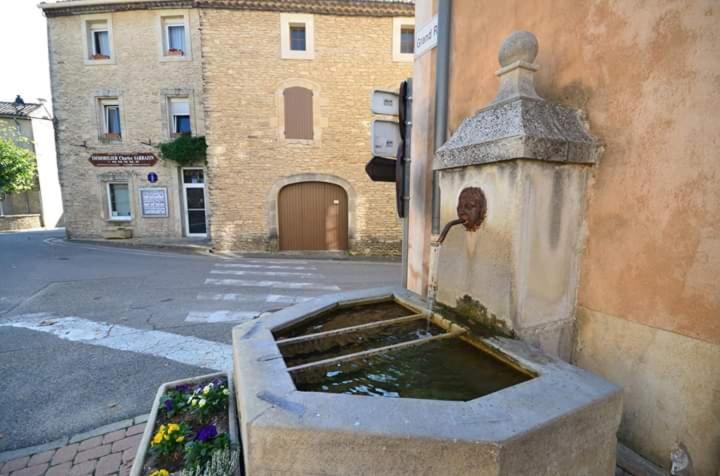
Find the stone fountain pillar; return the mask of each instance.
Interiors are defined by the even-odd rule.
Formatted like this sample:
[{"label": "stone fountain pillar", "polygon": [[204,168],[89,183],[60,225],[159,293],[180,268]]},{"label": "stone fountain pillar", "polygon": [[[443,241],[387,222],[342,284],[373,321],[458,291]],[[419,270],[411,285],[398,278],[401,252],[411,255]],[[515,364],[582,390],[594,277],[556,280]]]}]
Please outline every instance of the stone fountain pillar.
[{"label": "stone fountain pillar", "polygon": [[538,49],[537,38],[530,32],[514,32],[504,42],[499,53],[500,68],[496,73],[500,80],[499,92],[491,103],[463,122],[453,135],[439,150],[433,168],[438,171],[441,194],[441,224],[456,217],[457,198],[466,187],[481,187],[487,200],[487,218],[477,231],[467,231],[462,227],[455,227],[448,236],[440,252],[438,272],[438,302],[466,315],[506,328],[545,351],[568,360],[571,352],[580,261],[583,243],[583,229],[588,177],[601,152],[600,143],[590,135],[580,111],[545,101],[535,92],[534,75],[538,68],[534,62]]}]

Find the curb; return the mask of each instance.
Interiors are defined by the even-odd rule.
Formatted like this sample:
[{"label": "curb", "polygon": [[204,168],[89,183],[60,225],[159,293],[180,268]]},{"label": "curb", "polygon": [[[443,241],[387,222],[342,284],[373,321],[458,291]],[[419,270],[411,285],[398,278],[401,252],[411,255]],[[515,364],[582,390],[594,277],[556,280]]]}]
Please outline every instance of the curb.
[{"label": "curb", "polygon": [[2,463],[34,454],[56,449],[97,436],[138,424],[145,423],[148,419],[149,414],[144,414],[136,417],[101,426],[92,430],[61,438],[51,442],[24,448],[0,452],[0,463]]}]

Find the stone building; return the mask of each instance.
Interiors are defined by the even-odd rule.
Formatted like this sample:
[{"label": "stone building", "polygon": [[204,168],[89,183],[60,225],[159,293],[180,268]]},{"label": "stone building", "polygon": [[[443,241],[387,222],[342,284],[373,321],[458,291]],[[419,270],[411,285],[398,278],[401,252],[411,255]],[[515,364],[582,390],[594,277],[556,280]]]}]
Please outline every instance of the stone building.
[{"label": "stone building", "polygon": [[52,115],[44,103],[25,103],[18,95],[14,102],[0,101],[0,138],[13,140],[19,146],[28,148],[34,153],[37,173],[35,186],[29,191],[11,194],[0,198],[0,231],[37,228],[41,227],[52,228],[61,226],[63,218],[62,200],[57,168],[53,119]]},{"label": "stone building", "polygon": [[[458,186],[481,187],[487,196],[487,220],[475,233],[453,228],[440,252],[438,281],[446,290],[437,297],[445,305],[468,304],[465,294],[524,337],[623,387],[624,414],[617,439],[665,472],[634,468],[633,474],[669,474],[672,452],[689,455],[691,468],[673,474],[716,475],[720,464],[720,261],[720,163],[717,159],[718,122],[711,120],[720,108],[718,48],[718,4],[714,1],[651,2],[578,0],[543,2],[469,0],[416,1],[418,39],[439,12],[440,40],[437,48],[417,54],[413,72],[413,133],[408,288],[424,294],[428,284],[429,250],[433,234],[433,169],[439,172],[439,226],[455,216]],[[468,133],[488,115],[523,102],[537,104],[537,98],[500,100],[499,83],[515,77],[522,88],[533,73],[537,95],[558,107],[581,111],[591,134],[603,144],[604,152],[583,164],[565,164],[566,157],[533,156],[533,147],[508,149],[487,142],[481,133]],[[498,48],[512,31],[532,31],[540,46],[536,56],[513,58],[512,48],[498,59]],[[534,114],[525,105],[524,114],[517,122],[484,134],[496,134],[507,145],[521,136],[541,132],[536,123],[512,137],[502,137]],[[474,154],[465,169],[449,163],[466,140]],[[435,100],[442,100],[442,80],[436,90],[437,78],[448,77],[447,116],[436,115]],[[444,31],[449,39],[447,77],[439,57]],[[634,464],[632,454],[621,448],[619,465]],[[559,122],[554,125],[561,133],[567,124]],[[448,127],[435,130],[446,118]]]},{"label": "stone building", "polygon": [[[108,1],[69,1],[41,4],[48,19],[52,84],[58,126],[57,137],[69,238],[137,238],[145,240],[208,238],[215,248],[225,250],[343,250],[360,253],[396,253],[402,236],[395,211],[392,187],[371,182],[364,174],[364,165],[370,157],[371,90],[395,88],[411,73],[414,23],[412,1],[355,0],[341,3],[324,0],[285,2],[266,0],[259,2],[206,0]],[[159,158],[158,145],[184,132],[207,137],[207,162],[187,167]]]}]

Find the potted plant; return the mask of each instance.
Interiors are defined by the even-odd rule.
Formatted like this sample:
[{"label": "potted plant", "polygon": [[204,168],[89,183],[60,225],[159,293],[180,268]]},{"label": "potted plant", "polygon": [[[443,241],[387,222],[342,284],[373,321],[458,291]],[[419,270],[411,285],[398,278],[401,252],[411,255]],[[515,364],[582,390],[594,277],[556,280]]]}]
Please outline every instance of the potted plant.
[{"label": "potted plant", "polygon": [[169,48],[167,52],[167,55],[170,56],[184,56],[184,51],[180,49],[173,48]]},{"label": "potted plant", "polygon": [[103,139],[107,141],[117,141],[121,140],[121,135],[117,133],[106,133],[103,135]]},{"label": "potted plant", "polygon": [[108,55],[98,53],[91,55],[91,59],[96,60],[105,60],[110,59],[110,56]]},{"label": "potted plant", "polygon": [[195,476],[215,474],[240,475],[241,456],[234,394],[231,381],[226,373],[216,373],[162,384],[158,390],[130,474],[132,476],[168,476],[172,475]]}]

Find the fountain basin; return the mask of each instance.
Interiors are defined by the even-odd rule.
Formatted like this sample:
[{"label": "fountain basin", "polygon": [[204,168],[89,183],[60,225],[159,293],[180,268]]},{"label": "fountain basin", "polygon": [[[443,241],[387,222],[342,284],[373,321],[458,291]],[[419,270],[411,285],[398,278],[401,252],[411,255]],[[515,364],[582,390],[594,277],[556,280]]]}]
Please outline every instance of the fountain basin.
[{"label": "fountain basin", "polygon": [[[487,351],[487,356],[513,368],[524,377],[482,390],[452,399],[453,392],[410,392],[406,395],[384,395],[403,398],[385,398],[350,391],[341,385],[329,391],[335,382],[322,375],[314,379],[299,379],[295,369],[329,357],[310,357],[310,362],[290,362],[292,356],[283,354],[283,340],[329,330],[325,327],[313,328],[327,312],[337,308],[391,300],[412,311],[422,312],[425,305],[422,298],[406,290],[382,288],[329,295],[285,309],[264,320],[246,323],[233,329],[233,358],[247,474],[332,474],[336,475],[383,474],[503,475],[612,474],[615,460],[616,433],[621,413],[621,392],[618,387],[596,376],[547,355],[518,340],[502,338],[480,338],[476,344]],[[432,322],[444,332],[459,332],[436,315]],[[449,360],[456,366],[466,366],[461,359]],[[357,321],[334,326],[335,331]],[[388,342],[373,342],[370,350]],[[458,338],[456,334],[432,343]],[[467,353],[483,352],[474,346]],[[324,343],[318,352],[328,352]],[[330,356],[347,355],[347,350]],[[427,390],[427,381],[422,381],[422,388]],[[410,382],[411,391],[417,379]]]}]

